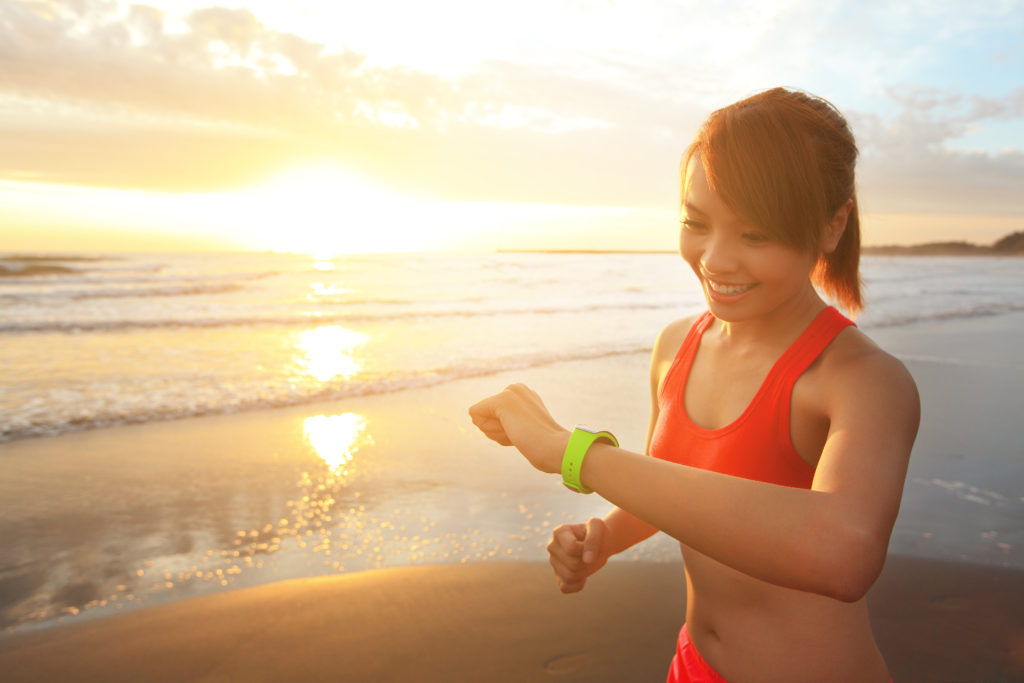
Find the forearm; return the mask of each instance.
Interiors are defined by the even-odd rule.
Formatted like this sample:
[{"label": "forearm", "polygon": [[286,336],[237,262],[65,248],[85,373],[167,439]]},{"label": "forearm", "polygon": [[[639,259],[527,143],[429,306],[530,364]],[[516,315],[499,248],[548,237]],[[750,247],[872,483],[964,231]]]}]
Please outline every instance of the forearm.
[{"label": "forearm", "polygon": [[619,507],[615,507],[604,517],[604,521],[610,533],[610,543],[607,550],[609,556],[620,553],[649,538],[658,532],[657,528],[638,518],[631,513]]},{"label": "forearm", "polygon": [[856,599],[873,580],[873,554],[877,545],[845,521],[842,506],[828,493],[772,485],[665,462],[596,442],[589,450],[582,467],[582,483],[643,522],[665,532],[699,552],[733,568],[770,583],[844,599]]}]

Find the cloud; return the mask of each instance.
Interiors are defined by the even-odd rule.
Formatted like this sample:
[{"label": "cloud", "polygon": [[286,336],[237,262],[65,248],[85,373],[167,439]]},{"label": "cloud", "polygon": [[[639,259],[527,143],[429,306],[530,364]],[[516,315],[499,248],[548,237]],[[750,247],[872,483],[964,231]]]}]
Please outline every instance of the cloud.
[{"label": "cloud", "polygon": [[[94,0],[10,0],[0,4],[0,178],[179,191],[247,185],[285,166],[334,159],[405,190],[447,198],[587,204],[664,205],[674,202],[679,155],[707,111],[779,81],[816,88],[847,112],[862,147],[861,188],[869,206],[885,211],[1022,213],[1017,194],[1024,178],[1020,140],[1004,151],[970,152],[955,143],[975,128],[1024,118],[1024,87],[1000,93],[913,85],[913,69],[935,60],[943,39],[968,40],[958,27],[914,41],[920,21],[946,22],[950,9],[938,2],[892,8],[890,3],[871,4],[860,14],[843,4],[825,9],[796,0],[774,6],[743,2],[720,9],[677,8],[662,4],[589,7],[563,46],[548,59],[490,59],[463,76],[447,78],[402,66],[373,65],[366,55],[274,29],[248,9],[202,8],[178,20],[155,7]],[[964,18],[968,26],[991,25],[1000,16],[984,12]],[[890,49],[870,49],[872,35]],[[880,106],[861,104],[864,91]],[[559,33],[548,26],[542,37]]]},{"label": "cloud", "polygon": [[849,116],[862,151],[861,172],[863,193],[871,198],[871,202],[887,211],[925,212],[970,214],[979,211],[999,215],[1024,215],[1019,196],[1020,187],[1024,187],[1024,150],[1011,148],[999,153],[960,150],[953,144],[973,128],[994,121],[1019,119],[1024,109],[1024,88],[1018,88],[999,98],[963,95],[956,92],[905,86],[887,89],[888,98],[898,106],[898,113],[887,121],[874,114],[856,113]]},{"label": "cloud", "polygon": [[329,52],[323,45],[264,26],[250,10],[210,7],[187,15],[184,30],[172,30],[158,8],[135,5],[124,11],[112,3],[82,0],[72,3],[10,2],[0,7],[0,22],[11,39],[0,48],[0,91],[10,103],[32,106],[44,114],[29,122],[18,116],[0,116],[0,176],[84,184],[178,190],[242,184],[283,164],[314,157],[334,157],[424,192],[466,198],[585,202],[617,192],[625,204],[660,200],[645,184],[617,183],[616,168],[630,174],[654,174],[642,161],[671,124],[667,118],[651,128],[642,111],[658,111],[657,97],[540,70],[496,62],[458,83],[403,67],[367,67],[364,56],[351,51]]}]

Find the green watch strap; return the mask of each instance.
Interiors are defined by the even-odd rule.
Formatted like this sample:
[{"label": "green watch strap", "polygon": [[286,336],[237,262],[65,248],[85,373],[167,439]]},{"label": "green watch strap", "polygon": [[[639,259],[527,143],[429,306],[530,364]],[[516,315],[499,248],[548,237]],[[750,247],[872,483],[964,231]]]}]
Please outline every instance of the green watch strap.
[{"label": "green watch strap", "polygon": [[615,447],[619,445],[617,439],[608,431],[594,431],[582,426],[576,426],[572,432],[564,452],[561,467],[563,484],[572,490],[580,493],[589,494],[593,491],[584,487],[581,482],[580,477],[582,462],[589,448],[595,440],[603,438],[609,440]]}]

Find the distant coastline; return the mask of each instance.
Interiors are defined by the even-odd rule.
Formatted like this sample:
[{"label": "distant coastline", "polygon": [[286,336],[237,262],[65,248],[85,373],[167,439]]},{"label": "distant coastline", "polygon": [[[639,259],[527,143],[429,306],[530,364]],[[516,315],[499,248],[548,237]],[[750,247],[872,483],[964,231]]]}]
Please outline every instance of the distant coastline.
[{"label": "distant coastline", "polygon": [[[1024,256],[1024,230],[1006,235],[990,245],[980,245],[964,241],[934,242],[911,245],[862,246],[862,253],[866,255],[935,256]],[[561,249],[498,249],[496,253],[581,254],[661,254],[677,253],[673,250],[637,250]]]},{"label": "distant coastline", "polygon": [[635,255],[648,254],[668,254],[677,253],[673,250],[634,250],[612,249],[512,249],[498,248],[495,253],[510,254],[575,254],[592,255],[615,254]]},{"label": "distant coastline", "polygon": [[914,245],[893,245],[862,247],[862,253],[867,255],[934,256],[1024,256],[1024,232],[1014,232],[1003,237],[990,245],[980,245],[963,241],[937,242]]}]

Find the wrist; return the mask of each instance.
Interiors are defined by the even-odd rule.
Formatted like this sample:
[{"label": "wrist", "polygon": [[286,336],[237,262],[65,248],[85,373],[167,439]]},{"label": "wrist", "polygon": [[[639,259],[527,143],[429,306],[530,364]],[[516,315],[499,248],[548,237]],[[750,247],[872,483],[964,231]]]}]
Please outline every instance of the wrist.
[{"label": "wrist", "polygon": [[572,434],[571,430],[562,429],[551,436],[551,442],[550,451],[552,454],[552,463],[547,472],[557,474],[561,472],[561,464]]},{"label": "wrist", "polygon": [[582,483],[582,471],[585,458],[592,447],[599,441],[606,442],[614,447],[618,446],[617,440],[610,432],[594,430],[577,425],[569,435],[562,456],[561,469],[563,484],[568,488],[576,492],[588,494],[594,492]]}]

